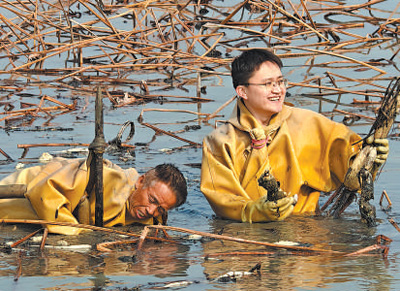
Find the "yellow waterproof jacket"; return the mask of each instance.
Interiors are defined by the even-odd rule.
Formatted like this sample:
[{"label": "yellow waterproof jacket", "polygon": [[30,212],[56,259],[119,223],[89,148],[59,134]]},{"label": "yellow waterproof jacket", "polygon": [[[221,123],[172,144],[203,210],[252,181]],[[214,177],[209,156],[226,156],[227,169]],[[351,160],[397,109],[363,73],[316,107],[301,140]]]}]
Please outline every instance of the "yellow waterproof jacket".
[{"label": "yellow waterproof jacket", "polygon": [[[85,159],[70,159],[57,158],[44,165],[36,166],[19,171],[12,174],[0,181],[0,185],[11,184],[27,184],[26,199],[0,199],[0,218],[19,219],[39,219],[65,222],[80,223],[74,215],[74,211],[82,198],[85,194],[89,176]],[[104,160],[103,172],[104,226],[124,225],[136,222],[145,223],[153,223],[152,219],[145,221],[134,220],[129,213],[129,204],[126,200],[135,188],[135,183],[140,176],[134,168],[123,169],[107,160]],[[53,225],[48,226],[50,232],[70,235],[77,234],[83,229]],[[90,204],[90,218],[92,224],[95,220],[95,196],[94,191],[88,195]]]},{"label": "yellow waterproof jacket", "polygon": [[[334,122],[319,114],[308,110],[284,106],[281,112],[273,116],[268,126],[261,125],[247,109],[242,100],[238,100],[237,105],[228,121],[206,136],[203,142],[203,153],[201,173],[201,190],[207,199],[215,213],[221,217],[241,221],[243,213],[249,212],[246,207],[249,203],[267,194],[266,190],[258,184],[258,179],[267,169],[271,170],[283,190],[293,195],[298,193],[298,201],[294,209],[293,214],[314,214],[317,208],[320,192],[328,192],[337,188],[343,180],[348,169],[350,160],[359,150],[359,145],[351,145],[361,138],[344,125]],[[256,210],[253,215],[252,221],[267,221],[266,217]]]}]

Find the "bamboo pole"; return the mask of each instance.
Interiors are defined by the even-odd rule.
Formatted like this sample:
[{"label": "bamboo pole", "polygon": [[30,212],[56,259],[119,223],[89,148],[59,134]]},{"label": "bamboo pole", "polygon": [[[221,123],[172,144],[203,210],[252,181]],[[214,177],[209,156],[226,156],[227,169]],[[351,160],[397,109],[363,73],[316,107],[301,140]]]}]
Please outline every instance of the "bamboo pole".
[{"label": "bamboo pole", "polygon": [[[341,5],[331,6],[328,8],[318,8],[318,11],[333,11],[337,10],[344,11],[350,11],[357,10],[364,7],[369,6],[382,2],[386,1],[384,0],[372,0],[362,4],[348,5]],[[317,10],[315,9],[309,9],[312,10]]]},{"label": "bamboo pole", "polygon": [[388,209],[392,207],[392,203],[386,191],[387,190],[383,190],[382,194],[381,195],[380,202],[379,200],[379,204],[382,208],[383,204],[383,200],[385,197],[388,203],[388,206],[385,208]]},{"label": "bamboo pole", "polygon": [[20,277],[22,274],[22,260],[24,253],[24,251],[20,250],[22,251],[19,251],[18,259],[17,264],[18,264],[17,267],[14,277],[14,282],[18,281]]},{"label": "bamboo pole", "polygon": [[91,160],[90,161],[90,170],[89,183],[93,183],[93,185],[95,192],[95,225],[102,227],[104,223],[103,220],[104,212],[103,203],[103,155],[107,144],[106,143],[104,137],[103,126],[104,122],[103,117],[103,105],[101,89],[102,88],[98,87],[96,96],[95,117],[95,137],[89,148]]},{"label": "bamboo pole", "polygon": [[327,41],[329,41],[327,38],[318,31],[316,30],[311,26],[306,23],[302,20],[289,13],[274,3],[270,0],[265,0],[269,3],[276,9],[283,14],[289,17],[294,19],[311,30],[318,36],[323,39]]},{"label": "bamboo pole", "polygon": [[[123,236],[139,238],[141,235],[130,232],[121,231],[114,228],[98,227],[98,226],[83,224],[58,221],[37,220],[17,219],[0,219],[0,223],[9,224],[26,224],[31,225],[29,224],[42,225],[50,225],[65,226],[72,227],[89,230],[93,231],[97,231],[106,233],[122,235]],[[146,239],[151,240],[158,241],[173,242],[167,239],[147,236]]]},{"label": "bamboo pole", "polygon": [[348,57],[342,54],[338,54],[333,52],[327,51],[322,51],[314,49],[307,48],[303,47],[287,46],[286,49],[295,49],[308,51],[313,52],[317,54],[324,54],[333,56],[338,58],[342,58],[361,65],[367,67],[376,71],[382,74],[386,74],[386,71],[379,69],[366,63],[362,61],[357,60],[353,58]]},{"label": "bamboo pole", "polygon": [[309,247],[297,246],[277,244],[244,239],[240,238],[226,236],[222,235],[212,234],[194,230],[177,227],[160,225],[149,225],[144,228],[153,229],[162,229],[179,232],[194,234],[210,238],[231,241],[241,243],[249,244],[260,245],[273,248],[309,252],[315,253],[334,254],[343,254],[342,252],[331,250],[322,249]]},{"label": "bamboo pole", "polygon": [[204,25],[205,27],[210,28],[226,28],[235,29],[237,30],[249,32],[257,34],[262,37],[268,37],[276,39],[284,43],[288,43],[287,44],[291,43],[291,41],[268,33],[265,33],[250,29],[241,27],[226,25],[219,24],[207,23],[208,24]]},{"label": "bamboo pole", "polygon": [[15,242],[10,245],[11,248],[15,248],[16,247],[30,238],[34,236],[41,231],[42,231],[42,228],[39,229],[31,233],[19,240]]},{"label": "bamboo pole", "polygon": [[356,256],[362,254],[363,254],[376,250],[381,250],[384,255],[385,256],[386,256],[388,251],[388,247],[386,246],[380,245],[374,244],[376,245],[369,246],[360,250],[345,255],[346,257],[351,256]]},{"label": "bamboo pole", "polygon": [[227,101],[211,114],[207,117],[203,119],[204,122],[208,122],[211,119],[216,117],[218,113],[231,103],[235,100],[236,100],[237,96],[236,95],[234,96]]},{"label": "bamboo pole", "polygon": [[2,155],[6,157],[7,161],[14,161],[7,153],[0,148],[0,152]]},{"label": "bamboo pole", "polygon": [[198,147],[202,147],[202,144],[197,143],[180,137],[174,134],[156,127],[147,123],[140,123],[143,125],[152,129],[157,133],[161,133],[170,136],[179,140],[187,143],[191,145],[192,146]]},{"label": "bamboo pole", "polygon": [[393,218],[392,217],[389,221],[395,228],[398,232],[400,232],[400,228],[396,222],[395,222]]},{"label": "bamboo pole", "polygon": [[39,252],[43,252],[44,248],[45,248],[45,244],[48,236],[49,231],[47,227],[46,229],[45,227],[42,239],[39,250],[41,251]]}]

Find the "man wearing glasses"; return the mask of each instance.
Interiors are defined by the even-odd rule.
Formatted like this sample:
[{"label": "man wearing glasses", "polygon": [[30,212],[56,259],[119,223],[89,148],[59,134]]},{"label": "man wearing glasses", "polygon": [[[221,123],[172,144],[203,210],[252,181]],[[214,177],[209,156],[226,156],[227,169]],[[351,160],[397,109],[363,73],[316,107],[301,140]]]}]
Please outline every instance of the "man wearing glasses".
[{"label": "man wearing glasses", "polygon": [[[234,87],[238,96],[237,103],[229,120],[217,128],[204,139],[201,175],[201,189],[217,216],[244,222],[260,222],[282,220],[292,214],[313,214],[317,211],[320,192],[328,192],[337,188],[343,180],[351,160],[358,152],[361,143],[354,145],[361,138],[344,125],[332,121],[317,113],[307,110],[288,106],[284,104],[286,92],[286,81],[281,71],[283,65],[279,57],[268,50],[252,49],[244,52],[232,62],[232,73]],[[285,196],[277,201],[268,201],[266,189],[258,184],[258,180],[265,173],[271,173],[280,184]],[[379,144],[377,158],[374,162],[379,166],[386,160],[389,149],[387,140],[371,140],[375,144]]]},{"label": "man wearing glasses", "polygon": [[[24,184],[28,187],[24,198],[0,199],[0,218],[19,219],[40,219],[50,221],[55,221],[75,223],[94,224],[95,220],[95,194],[90,180],[86,159],[71,159],[55,158],[50,162],[44,165],[32,167],[14,173],[0,181],[0,185],[19,184]],[[104,160],[103,169],[103,192],[104,226],[127,225],[135,223],[150,224],[166,219],[167,211],[181,205],[186,201],[187,193],[187,183],[181,172],[174,166],[170,164],[161,164],[141,175],[133,168],[123,169],[107,160]],[[47,225],[50,232],[71,235],[78,234],[82,229],[67,226]]]}]

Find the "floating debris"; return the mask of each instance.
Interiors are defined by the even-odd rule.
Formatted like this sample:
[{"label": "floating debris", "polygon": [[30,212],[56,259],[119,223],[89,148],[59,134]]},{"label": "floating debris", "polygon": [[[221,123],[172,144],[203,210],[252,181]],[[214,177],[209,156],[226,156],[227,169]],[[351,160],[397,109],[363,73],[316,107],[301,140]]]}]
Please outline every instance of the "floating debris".
[{"label": "floating debris", "polygon": [[260,271],[261,267],[261,263],[258,263],[248,271],[231,271],[226,273],[211,280],[211,281],[224,282],[236,282],[236,280],[251,276],[261,276],[261,272]]},{"label": "floating debris", "polygon": [[190,234],[192,235],[188,235],[187,238],[189,240],[198,241],[204,238],[203,237],[203,236],[195,234]]},{"label": "floating debris", "polygon": [[[70,245],[60,244],[62,245],[45,245],[44,248],[49,249],[57,250],[70,251],[85,253],[90,251],[92,250],[92,246],[88,244],[84,244]],[[35,248],[39,248],[42,246],[39,244],[35,244],[37,243],[41,243],[43,238],[41,235],[40,239],[36,239],[29,244],[29,247]],[[6,246],[12,246],[16,243],[11,241],[6,243]]]},{"label": "floating debris", "polygon": [[[175,281],[166,283],[164,283],[166,285],[154,287],[151,289],[158,289],[160,290],[172,288],[181,288],[186,287],[193,284],[197,284],[201,282],[197,280],[192,281],[188,280],[183,280],[179,281]],[[158,283],[161,284],[163,284],[162,283]]]},{"label": "floating debris", "polygon": [[52,160],[53,160],[54,156],[49,153],[45,152],[44,153],[43,152],[39,158],[39,162],[42,163],[46,163]]},{"label": "floating debris", "polygon": [[296,246],[305,245],[298,242],[288,241],[283,240],[281,241],[276,242],[277,245],[295,246]]},{"label": "floating debris", "polygon": [[15,167],[16,170],[20,170],[24,168],[25,166],[25,164],[21,163],[17,163]]}]

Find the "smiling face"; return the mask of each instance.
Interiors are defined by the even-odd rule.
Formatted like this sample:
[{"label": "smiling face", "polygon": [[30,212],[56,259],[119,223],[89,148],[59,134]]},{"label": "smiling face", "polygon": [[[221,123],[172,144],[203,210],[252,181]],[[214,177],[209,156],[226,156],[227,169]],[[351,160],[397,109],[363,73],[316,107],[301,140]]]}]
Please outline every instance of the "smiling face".
[{"label": "smiling face", "polygon": [[[245,85],[240,85],[236,87],[237,94],[243,99],[245,104],[248,109],[261,124],[267,125],[269,121],[274,114],[279,113],[282,109],[286,93],[286,88],[284,85],[280,86],[277,81],[282,80],[283,78],[281,70],[278,65],[272,62],[266,61],[260,65],[259,69],[254,71],[248,81],[249,84]],[[268,82],[272,82],[272,86],[269,90],[263,85],[254,85],[257,84],[264,84]]]},{"label": "smiling face", "polygon": [[145,220],[152,217],[157,217],[167,211],[173,208],[177,205],[177,199],[175,194],[169,186],[163,182],[155,180],[149,183],[144,183],[144,176],[141,176],[136,183],[136,189],[129,198],[130,209],[130,213],[133,218],[140,220]]}]

